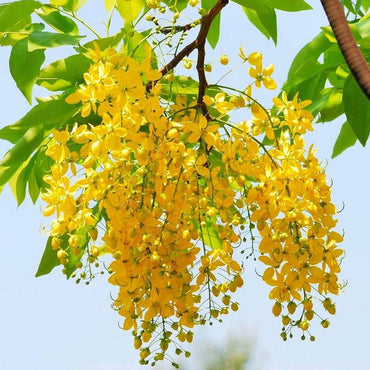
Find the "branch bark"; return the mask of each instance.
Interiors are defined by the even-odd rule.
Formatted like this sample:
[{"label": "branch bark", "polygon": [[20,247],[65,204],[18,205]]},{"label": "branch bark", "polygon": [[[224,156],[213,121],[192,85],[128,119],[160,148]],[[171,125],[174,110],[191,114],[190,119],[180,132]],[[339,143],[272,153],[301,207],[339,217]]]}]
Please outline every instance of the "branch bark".
[{"label": "branch bark", "polygon": [[[204,104],[203,99],[207,85],[204,70],[205,48],[205,43],[211,25],[214,19],[229,2],[229,0],[218,0],[216,3],[201,20],[201,26],[196,39],[186,46],[166,65],[160,70],[162,77],[175,68],[184,58],[188,56],[196,49],[198,50],[197,67],[199,82],[198,97],[197,102],[204,115],[208,120],[209,116],[206,105]],[[153,83],[147,84],[147,90],[151,90]]]},{"label": "branch bark", "polygon": [[199,49],[202,45],[204,46],[209,29],[213,20],[222,9],[228,4],[229,0],[218,0],[216,4],[208,11],[206,15],[202,18],[200,30],[195,40],[189,44],[183,49],[165,66],[161,70],[162,76],[163,76],[176,67],[181,60],[186,57],[190,55],[195,49]]},{"label": "branch bark", "polygon": [[326,14],[345,60],[358,84],[367,97],[370,100],[370,69],[363,55],[358,47],[346,20],[345,15],[339,0],[321,0],[322,5]]}]

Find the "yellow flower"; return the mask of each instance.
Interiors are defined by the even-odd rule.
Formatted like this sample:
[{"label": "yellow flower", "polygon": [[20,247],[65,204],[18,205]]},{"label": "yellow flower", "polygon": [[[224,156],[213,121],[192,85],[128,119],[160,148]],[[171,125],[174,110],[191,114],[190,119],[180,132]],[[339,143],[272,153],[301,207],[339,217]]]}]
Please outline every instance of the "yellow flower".
[{"label": "yellow flower", "polygon": [[255,79],[255,84],[257,88],[261,88],[261,82],[263,83],[264,87],[271,90],[276,89],[277,86],[275,81],[271,78],[271,74],[272,74],[274,70],[274,66],[275,65],[271,64],[269,66],[262,70],[262,66],[258,64],[255,68],[251,67],[249,69],[249,74],[251,77]]}]

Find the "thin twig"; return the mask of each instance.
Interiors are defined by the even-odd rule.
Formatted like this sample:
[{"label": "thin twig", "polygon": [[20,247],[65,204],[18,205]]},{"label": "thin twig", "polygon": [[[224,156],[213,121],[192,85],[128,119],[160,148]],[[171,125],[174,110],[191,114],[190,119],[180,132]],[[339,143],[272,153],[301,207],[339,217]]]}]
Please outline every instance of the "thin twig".
[{"label": "thin twig", "polygon": [[[216,3],[207,13],[201,20],[201,27],[197,36],[196,39],[186,46],[166,65],[160,70],[162,77],[175,68],[183,59],[191,54],[195,49],[199,50],[204,47],[206,39],[208,33],[213,20],[227,4],[228,4],[229,0],[218,0]],[[147,87],[148,90],[152,89],[153,83],[149,83]],[[160,80],[154,81],[154,84],[159,81]]]}]

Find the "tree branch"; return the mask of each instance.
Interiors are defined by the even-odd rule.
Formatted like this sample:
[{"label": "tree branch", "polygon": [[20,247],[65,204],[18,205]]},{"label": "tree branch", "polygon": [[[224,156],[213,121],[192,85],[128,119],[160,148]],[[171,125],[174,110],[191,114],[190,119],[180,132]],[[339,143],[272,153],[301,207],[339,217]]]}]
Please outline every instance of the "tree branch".
[{"label": "tree branch", "polygon": [[[199,103],[199,98],[204,106],[204,108],[201,106],[203,114],[208,111],[204,111],[205,106],[203,102],[203,98],[207,84],[204,73],[204,56],[205,52],[204,50],[206,38],[213,20],[227,4],[228,4],[229,0],[218,0],[216,3],[207,13],[201,20],[201,26],[198,34],[195,40],[182,49],[171,61],[160,70],[162,77],[175,68],[184,58],[188,56],[196,49],[198,49],[198,60],[197,65],[198,75],[200,80],[199,84],[198,105]],[[146,88],[150,90],[152,86],[151,82]],[[201,67],[200,65],[203,58],[203,64]],[[157,82],[156,80],[154,84]]]},{"label": "tree branch", "polygon": [[321,2],[338,43],[345,60],[358,84],[368,98],[370,100],[370,70],[365,59],[357,45],[349,27],[339,0],[321,0]]}]

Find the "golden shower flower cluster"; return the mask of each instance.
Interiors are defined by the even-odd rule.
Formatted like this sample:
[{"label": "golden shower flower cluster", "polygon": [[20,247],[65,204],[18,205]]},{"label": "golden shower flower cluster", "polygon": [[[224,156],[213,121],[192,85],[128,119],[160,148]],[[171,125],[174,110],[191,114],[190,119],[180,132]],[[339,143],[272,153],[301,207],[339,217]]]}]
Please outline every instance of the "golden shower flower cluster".
[{"label": "golden shower flower cluster", "polygon": [[[123,318],[123,329],[132,331],[135,348],[140,351],[141,363],[145,364],[163,359],[170,345],[174,346],[175,353],[188,355],[181,342],[192,342],[194,326],[203,324],[239,308],[231,296],[243,284],[241,244],[244,240],[254,248],[256,227],[260,234],[259,259],[266,267],[262,280],[273,287],[269,297],[275,301],[273,312],[276,316],[282,315],[285,337],[295,325],[307,331],[309,321],[318,314],[314,297],[322,300],[324,308],[334,314],[335,307],[328,295],[337,295],[340,287],[337,278],[342,251],[336,247],[343,237],[334,231],[336,210],[330,199],[330,187],[312,148],[306,152],[302,135],[312,128],[312,116],[304,109],[308,103],[299,101],[297,96],[290,102],[284,94],[281,99],[274,99],[275,117],[247,94],[231,96],[221,91],[203,97],[208,109],[217,113],[218,117],[203,116],[196,102],[185,96],[178,95],[170,104],[162,100],[160,80],[163,74],[153,68],[149,47],[145,59],[140,62],[113,49],[100,51],[97,47],[89,53],[93,62],[84,77],[85,82],[66,99],[69,104],[80,104],[80,114],[89,122],[54,131],[46,153],[54,160],[51,173],[44,177],[50,187],[41,195],[46,204],[44,216],[56,215],[51,224],[52,247],[63,265],[86,254],[86,263],[79,278],[91,278],[91,266],[107,254],[111,256],[109,283],[119,288],[113,306]],[[267,88],[273,88],[272,67],[262,70],[262,55],[252,52],[248,60],[251,65],[250,75]],[[252,119],[232,127],[222,119],[235,108],[251,109]],[[260,135],[266,135],[269,144],[262,145]]]}]

